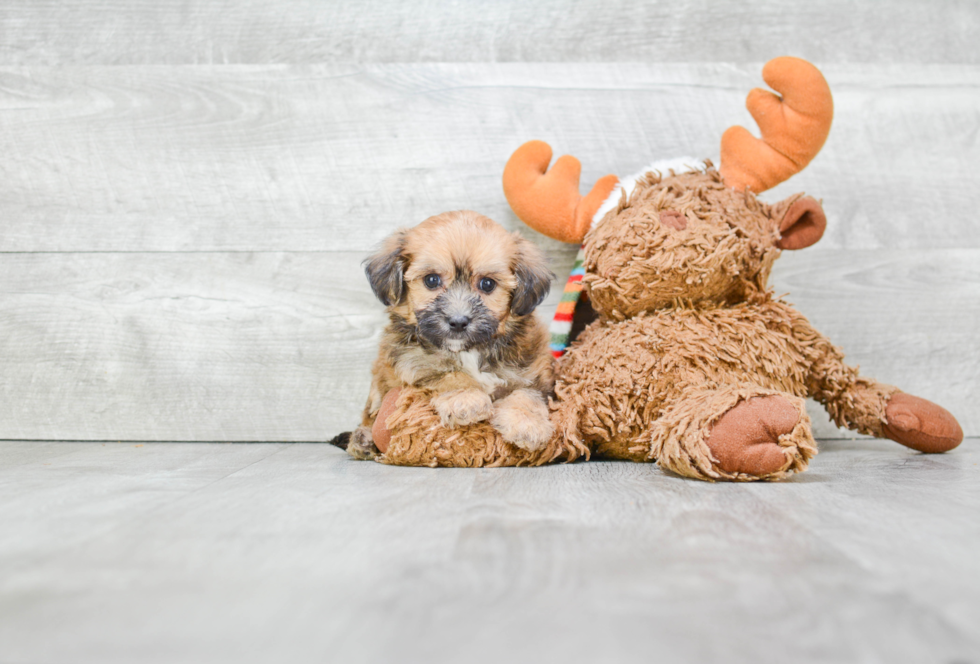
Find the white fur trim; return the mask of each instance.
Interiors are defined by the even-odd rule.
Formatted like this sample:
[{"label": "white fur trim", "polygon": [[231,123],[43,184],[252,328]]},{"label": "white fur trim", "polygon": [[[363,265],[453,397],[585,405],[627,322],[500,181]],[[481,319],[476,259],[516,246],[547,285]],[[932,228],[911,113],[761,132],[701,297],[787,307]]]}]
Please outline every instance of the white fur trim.
[{"label": "white fur trim", "polygon": [[672,169],[676,174],[700,170],[703,160],[685,156],[673,159],[655,161],[640,171],[627,178],[621,179],[599,208],[593,217],[591,226],[593,226],[618,204],[623,191],[625,191],[627,198],[631,195],[638,181],[650,172],[657,171],[666,176]]}]

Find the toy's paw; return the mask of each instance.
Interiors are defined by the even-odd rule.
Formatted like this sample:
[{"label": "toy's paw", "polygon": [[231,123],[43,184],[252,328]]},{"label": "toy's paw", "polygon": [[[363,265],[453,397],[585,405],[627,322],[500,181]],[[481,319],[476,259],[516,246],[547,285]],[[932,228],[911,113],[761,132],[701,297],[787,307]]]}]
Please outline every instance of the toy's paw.
[{"label": "toy's paw", "polygon": [[402,388],[395,388],[386,393],[376,417],[375,422],[371,429],[371,435],[375,445],[381,453],[386,453],[391,439],[391,434],[386,425],[387,418],[395,411],[397,401]]},{"label": "toy's paw", "polygon": [[493,414],[493,406],[490,396],[478,389],[465,389],[443,393],[433,397],[432,404],[439,416],[443,425],[448,428],[455,428],[490,419]]},{"label": "toy's paw", "polygon": [[896,393],[890,398],[885,410],[886,423],[882,429],[888,438],[908,447],[924,453],[942,453],[957,447],[963,441],[963,431],[954,417],[945,409],[927,400],[904,393]]},{"label": "toy's paw", "polygon": [[791,456],[777,443],[780,436],[792,432],[800,420],[800,413],[791,401],[780,395],[758,396],[741,401],[719,418],[713,426],[706,442],[720,469],[728,473],[742,473],[761,477],[782,471],[792,463]]},{"label": "toy's paw", "polygon": [[369,460],[373,459],[379,455],[379,450],[375,445],[372,438],[371,429],[363,426],[356,429],[351,435],[347,447],[348,454],[354,458],[360,460]]},{"label": "toy's paw", "polygon": [[548,409],[541,394],[531,390],[520,389],[512,393],[497,403],[491,424],[500,433],[504,440],[529,451],[535,451],[543,447],[552,437],[554,429],[549,417]]}]

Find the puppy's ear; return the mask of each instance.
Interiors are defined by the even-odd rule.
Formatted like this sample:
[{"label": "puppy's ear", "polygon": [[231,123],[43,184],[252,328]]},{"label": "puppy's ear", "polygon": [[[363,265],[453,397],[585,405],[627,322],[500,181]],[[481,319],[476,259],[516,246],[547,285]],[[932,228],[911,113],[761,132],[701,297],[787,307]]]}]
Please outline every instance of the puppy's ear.
[{"label": "puppy's ear", "polygon": [[517,281],[517,285],[512,293],[511,304],[511,312],[517,316],[524,316],[529,314],[542,302],[549,292],[554,274],[548,269],[546,260],[539,248],[524,238],[518,236],[517,243],[517,249],[512,270]]},{"label": "puppy's ear", "polygon": [[406,231],[401,230],[395,233],[384,241],[379,251],[364,261],[365,274],[376,297],[386,306],[391,306],[400,302],[405,294],[404,277],[404,271],[407,260],[403,253]]}]

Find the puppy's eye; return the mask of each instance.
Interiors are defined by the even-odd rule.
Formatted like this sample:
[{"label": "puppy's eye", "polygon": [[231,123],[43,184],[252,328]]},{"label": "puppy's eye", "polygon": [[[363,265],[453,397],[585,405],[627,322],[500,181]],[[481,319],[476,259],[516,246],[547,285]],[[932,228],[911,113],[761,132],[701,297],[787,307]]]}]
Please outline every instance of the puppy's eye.
[{"label": "puppy's eye", "polygon": [[494,280],[486,277],[481,278],[478,284],[479,289],[485,293],[489,294],[494,290],[497,284]]},{"label": "puppy's eye", "polygon": [[440,276],[436,274],[427,274],[423,279],[423,283],[428,289],[433,290],[437,288],[441,285],[442,281]]}]

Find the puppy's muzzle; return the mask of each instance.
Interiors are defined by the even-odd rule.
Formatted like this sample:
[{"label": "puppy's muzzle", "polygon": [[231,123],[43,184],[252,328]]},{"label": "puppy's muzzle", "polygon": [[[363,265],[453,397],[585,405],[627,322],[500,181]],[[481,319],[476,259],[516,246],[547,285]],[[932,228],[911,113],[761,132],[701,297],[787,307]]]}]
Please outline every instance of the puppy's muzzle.
[{"label": "puppy's muzzle", "polygon": [[498,322],[493,315],[476,294],[465,288],[452,288],[431,302],[425,310],[416,313],[420,336],[433,345],[455,351],[473,348],[489,341],[495,332]]}]

